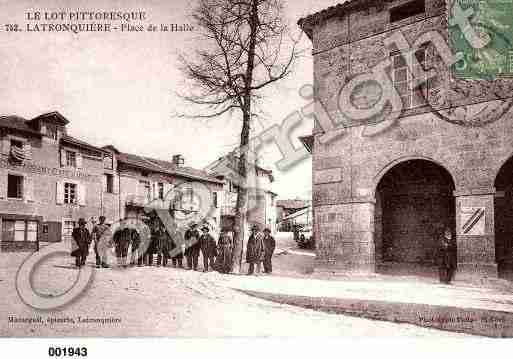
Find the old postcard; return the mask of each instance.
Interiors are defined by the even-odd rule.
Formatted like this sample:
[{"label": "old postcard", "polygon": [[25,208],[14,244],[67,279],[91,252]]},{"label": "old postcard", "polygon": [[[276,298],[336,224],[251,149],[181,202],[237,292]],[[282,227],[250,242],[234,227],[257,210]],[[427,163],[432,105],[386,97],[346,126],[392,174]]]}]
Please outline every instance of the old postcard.
[{"label": "old postcard", "polygon": [[[0,338],[96,337],[242,338],[325,337],[513,338],[513,0],[147,0],[0,0]],[[49,346],[48,357],[87,356],[87,347]]]}]

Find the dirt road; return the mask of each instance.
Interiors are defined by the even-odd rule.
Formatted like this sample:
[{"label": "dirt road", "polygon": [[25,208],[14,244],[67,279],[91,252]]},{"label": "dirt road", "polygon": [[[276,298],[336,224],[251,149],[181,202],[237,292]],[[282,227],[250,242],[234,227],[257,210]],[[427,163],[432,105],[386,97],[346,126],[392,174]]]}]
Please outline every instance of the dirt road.
[{"label": "dirt road", "polygon": [[[3,315],[0,327],[0,337],[21,336],[91,336],[114,337],[222,337],[359,336],[455,337],[461,335],[402,324],[390,323],[323,313],[291,306],[278,304],[251,297],[223,285],[227,277],[215,272],[203,273],[165,267],[138,267],[123,269],[94,270],[94,276],[90,286],[78,300],[58,311],[48,312],[37,311],[23,304],[17,295],[14,278],[18,267],[26,254],[0,253],[0,311]],[[35,272],[33,278],[34,288],[42,294],[55,296],[69,288],[76,279],[78,272],[73,266],[70,258],[55,257],[44,263]],[[33,319],[42,321],[35,323],[10,322],[9,317],[14,320]],[[277,255],[276,266],[284,266]]]}]

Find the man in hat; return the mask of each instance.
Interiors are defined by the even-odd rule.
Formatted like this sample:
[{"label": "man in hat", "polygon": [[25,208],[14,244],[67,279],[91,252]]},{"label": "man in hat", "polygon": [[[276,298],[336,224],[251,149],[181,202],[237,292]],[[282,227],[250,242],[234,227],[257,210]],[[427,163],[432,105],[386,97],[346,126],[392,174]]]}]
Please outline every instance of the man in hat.
[{"label": "man in hat", "polygon": [[171,238],[166,229],[161,225],[158,230],[157,233],[158,246],[157,265],[159,266],[161,265],[165,267],[168,263],[168,259],[170,258],[170,252],[172,248]]},{"label": "man in hat", "polygon": [[173,267],[183,268],[183,258],[185,247],[184,243],[183,234],[181,231],[176,231],[171,238],[171,242],[170,243],[172,263]]},{"label": "man in hat", "polygon": [[271,234],[271,232],[270,228],[265,228],[264,231],[264,238],[263,238],[265,250],[264,257],[263,265],[264,267],[264,273],[268,274],[272,273],[272,256],[275,249],[276,244],[275,240]]},{"label": "man in hat", "polygon": [[102,236],[107,234],[108,226],[105,222],[106,217],[102,215],[99,218],[99,223],[94,226],[92,232],[92,239],[94,242],[94,249],[96,260],[96,267],[100,269],[100,266],[104,268],[108,268],[106,261],[105,246],[100,246],[100,241],[102,240]]},{"label": "man in hat", "polygon": [[200,246],[199,239],[200,235],[197,229],[197,224],[191,221],[190,227],[185,233],[185,241],[186,249],[187,265],[188,269],[192,269],[197,271],[199,254],[200,254]]},{"label": "man in hat", "polygon": [[78,227],[74,228],[72,232],[72,237],[76,244],[78,248],[73,251],[71,255],[75,256],[75,262],[77,267],[80,267],[84,265],[89,251],[89,247],[91,240],[90,232],[86,227],[86,222],[84,218],[79,218],[78,223]]},{"label": "man in hat", "polygon": [[130,229],[127,227],[120,227],[115,233],[113,238],[116,246],[116,254],[118,266],[125,267],[127,266],[127,262],[128,250],[130,242]]},{"label": "man in hat", "polygon": [[138,265],[142,265],[142,254],[140,253],[140,249],[141,243],[140,236],[138,232],[135,228],[130,228],[130,233],[129,237],[131,249],[131,257],[130,264],[133,266],[137,264]]},{"label": "man in hat", "polygon": [[217,245],[215,240],[209,232],[209,227],[205,225],[202,229],[203,234],[201,235],[199,240],[200,244],[201,252],[203,259],[203,271],[206,272],[209,270],[209,266],[213,271],[214,267],[215,258],[217,255]]},{"label": "man in hat", "polygon": [[[248,240],[246,254],[246,261],[249,263],[248,276],[253,274],[260,275],[261,265],[264,258],[264,246],[263,235],[258,224],[252,224],[250,236]],[[256,274],[255,271],[255,265],[256,267]]]}]

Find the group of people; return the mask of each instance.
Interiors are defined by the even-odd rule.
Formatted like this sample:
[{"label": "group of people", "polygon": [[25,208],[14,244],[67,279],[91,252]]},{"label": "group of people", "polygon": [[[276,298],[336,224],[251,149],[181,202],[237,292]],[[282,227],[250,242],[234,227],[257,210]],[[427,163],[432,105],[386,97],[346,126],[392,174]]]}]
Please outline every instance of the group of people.
[{"label": "group of people", "polygon": [[[147,266],[152,266],[156,254],[157,266],[167,266],[171,258],[172,267],[184,268],[183,258],[186,258],[186,268],[197,271],[200,253],[203,260],[203,271],[217,270],[222,273],[230,273],[232,269],[233,240],[229,231],[222,230],[217,242],[210,232],[209,225],[203,225],[200,230],[197,223],[191,222],[181,238],[172,238],[160,221],[150,221],[150,234],[148,238],[141,236],[135,228],[128,226],[118,228],[111,237],[109,232],[110,228],[106,223],[104,216],[99,216],[99,223],[94,225],[91,231],[86,227],[87,222],[83,218],[79,219],[77,227],[71,233],[76,247],[71,254],[75,259],[76,267],[84,266],[91,245],[93,243],[97,268],[108,268],[107,255],[108,248],[114,247],[118,266],[125,267],[130,265]],[[265,273],[272,273],[272,256],[275,249],[275,241],[268,227],[261,231],[259,224],[254,224],[251,228],[247,246],[246,259],[249,264],[248,274],[260,274],[262,264]]]}]

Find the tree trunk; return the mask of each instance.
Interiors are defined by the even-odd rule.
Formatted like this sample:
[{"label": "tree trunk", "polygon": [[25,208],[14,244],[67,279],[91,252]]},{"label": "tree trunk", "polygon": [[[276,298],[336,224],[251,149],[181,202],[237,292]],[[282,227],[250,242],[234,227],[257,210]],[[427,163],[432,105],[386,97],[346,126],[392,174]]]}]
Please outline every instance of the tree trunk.
[{"label": "tree trunk", "polygon": [[238,188],[237,194],[235,222],[236,228],[234,235],[233,268],[233,273],[240,274],[242,269],[242,257],[244,245],[243,241],[245,230],[246,214],[248,200],[247,179],[247,164],[249,148],[248,147],[250,134],[251,114],[251,88],[253,80],[256,40],[259,19],[258,14],[258,0],[252,0],[251,7],[251,13],[249,18],[250,32],[250,41],[248,51],[248,58],[245,76],[245,88],[242,107],[243,121],[240,140],[240,151],[238,169],[242,183]]},{"label": "tree trunk", "polygon": [[235,221],[234,245],[233,258],[233,273],[240,274],[242,270],[242,257],[244,245],[244,234],[246,231],[245,225],[246,219],[246,212],[248,191],[247,190],[247,167],[248,149],[247,145],[249,141],[250,125],[250,116],[245,113],[243,117],[243,124],[241,134],[241,151],[239,157],[238,170],[241,180],[237,190],[237,195]]}]

